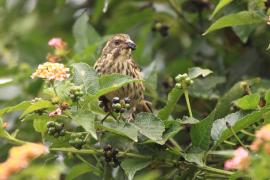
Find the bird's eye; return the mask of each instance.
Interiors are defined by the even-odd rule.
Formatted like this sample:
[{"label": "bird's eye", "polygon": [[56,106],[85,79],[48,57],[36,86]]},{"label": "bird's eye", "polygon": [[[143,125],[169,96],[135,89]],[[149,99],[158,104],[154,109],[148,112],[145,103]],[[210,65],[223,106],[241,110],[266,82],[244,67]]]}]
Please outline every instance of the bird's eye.
[{"label": "bird's eye", "polygon": [[120,41],[119,40],[115,40],[114,43],[115,45],[119,45],[120,43]]}]

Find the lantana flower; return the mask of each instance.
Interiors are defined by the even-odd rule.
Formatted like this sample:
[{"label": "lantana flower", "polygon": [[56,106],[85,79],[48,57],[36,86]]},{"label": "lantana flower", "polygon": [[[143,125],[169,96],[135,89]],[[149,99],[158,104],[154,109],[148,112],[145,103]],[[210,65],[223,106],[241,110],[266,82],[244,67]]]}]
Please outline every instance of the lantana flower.
[{"label": "lantana flower", "polygon": [[54,80],[62,81],[66,79],[70,76],[69,72],[69,68],[65,68],[63,64],[57,63],[46,62],[46,63],[39,65],[37,70],[33,73],[31,77],[32,79],[37,78],[41,78],[46,79],[51,81]]},{"label": "lantana flower", "polygon": [[21,146],[13,147],[10,149],[8,158],[5,162],[1,163],[0,164],[0,179],[2,180],[6,180],[10,178],[8,177],[28,166],[31,160],[39,156],[48,152],[48,148],[42,144],[30,143],[28,143]]},{"label": "lantana flower", "polygon": [[253,142],[250,147],[251,150],[256,152],[257,151],[263,146],[266,151],[270,154],[270,144],[268,144],[270,141],[270,124],[267,124],[257,131],[256,132],[256,138]]},{"label": "lantana flower", "polygon": [[59,49],[65,49],[67,45],[61,38],[57,37],[53,38],[48,41],[48,45],[54,48]]},{"label": "lantana flower", "polygon": [[249,156],[249,152],[242,147],[240,147],[234,151],[234,156],[233,158],[226,161],[225,160],[224,168],[228,170],[231,169],[235,169],[242,170],[247,168],[249,164],[250,159]]},{"label": "lantana flower", "polygon": [[59,106],[57,109],[53,111],[48,114],[49,117],[53,117],[58,116],[62,114],[62,110]]}]

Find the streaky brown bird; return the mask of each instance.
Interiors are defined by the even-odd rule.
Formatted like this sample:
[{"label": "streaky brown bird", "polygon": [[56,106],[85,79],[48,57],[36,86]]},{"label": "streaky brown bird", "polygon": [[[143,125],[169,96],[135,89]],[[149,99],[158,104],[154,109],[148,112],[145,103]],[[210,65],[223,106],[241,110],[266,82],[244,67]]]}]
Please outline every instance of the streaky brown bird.
[{"label": "streaky brown bird", "polygon": [[[136,49],[136,44],[130,39],[129,35],[125,34],[116,34],[109,39],[103,49],[100,57],[95,63],[94,67],[98,75],[109,74],[117,73],[130,76],[136,79],[143,79],[140,69],[137,65],[133,59],[131,55],[132,51]],[[129,97],[131,101],[131,110],[133,117],[135,113],[142,112],[152,112],[151,106],[151,102],[144,100],[144,94],[145,88],[142,82],[134,82],[126,85],[115,91],[109,93],[99,98],[105,107],[105,111],[110,112],[112,111],[111,106],[112,108],[112,100],[114,97],[118,97],[123,100],[125,97]]]}]

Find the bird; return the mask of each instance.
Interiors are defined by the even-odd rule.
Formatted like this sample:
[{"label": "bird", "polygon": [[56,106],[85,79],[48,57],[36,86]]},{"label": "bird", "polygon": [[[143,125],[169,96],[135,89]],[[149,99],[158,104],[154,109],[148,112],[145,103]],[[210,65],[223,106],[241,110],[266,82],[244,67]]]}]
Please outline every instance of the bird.
[{"label": "bird", "polygon": [[[133,42],[128,34],[115,34],[109,39],[101,51],[101,55],[98,59],[94,65],[95,70],[99,76],[107,74],[112,74],[116,73],[124,75],[130,76],[136,79],[143,80],[142,74],[140,69],[132,57],[132,51],[136,49],[136,44]],[[143,112],[152,112],[151,102],[144,100],[144,93],[145,89],[144,85],[142,81],[137,81],[128,84],[114,91],[104,95],[99,98],[103,105],[106,112],[112,112],[112,102],[114,97],[118,97],[121,99],[128,97],[130,100],[132,119],[134,118],[136,113]]]}]

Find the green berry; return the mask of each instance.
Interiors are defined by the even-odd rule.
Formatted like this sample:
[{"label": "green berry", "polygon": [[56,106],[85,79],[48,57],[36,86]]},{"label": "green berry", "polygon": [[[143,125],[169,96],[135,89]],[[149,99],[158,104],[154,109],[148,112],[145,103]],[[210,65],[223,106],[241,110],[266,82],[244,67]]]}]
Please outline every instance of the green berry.
[{"label": "green berry", "polygon": [[113,106],[113,109],[118,110],[122,109],[121,108],[121,104],[119,103],[115,103],[117,104],[113,104],[112,108]]},{"label": "green berry", "polygon": [[62,129],[59,134],[60,136],[64,136],[65,135],[65,131],[66,130]]},{"label": "green berry", "polygon": [[50,121],[48,122],[47,123],[47,127],[49,128],[50,127],[54,127],[55,123],[56,122]]},{"label": "green berry", "polygon": [[176,87],[180,89],[182,88],[182,85],[180,83],[176,83],[175,86]]},{"label": "green berry", "polygon": [[131,106],[128,102],[128,104],[125,104],[125,107],[128,111],[131,107]]},{"label": "green berry", "polygon": [[181,80],[181,75],[177,75],[175,78],[176,83],[177,82],[180,82]]},{"label": "green berry", "polygon": [[48,129],[52,134],[56,132],[56,128],[55,127],[51,127]]}]

